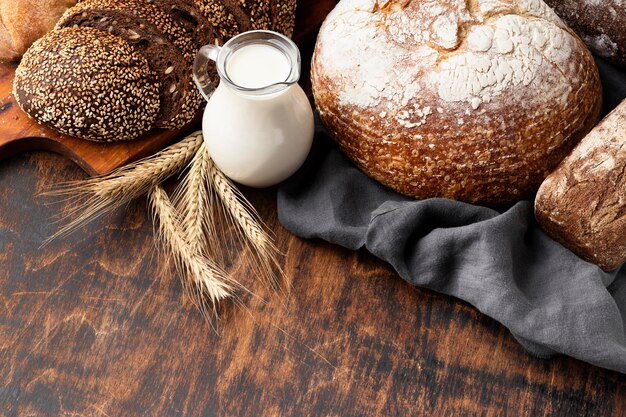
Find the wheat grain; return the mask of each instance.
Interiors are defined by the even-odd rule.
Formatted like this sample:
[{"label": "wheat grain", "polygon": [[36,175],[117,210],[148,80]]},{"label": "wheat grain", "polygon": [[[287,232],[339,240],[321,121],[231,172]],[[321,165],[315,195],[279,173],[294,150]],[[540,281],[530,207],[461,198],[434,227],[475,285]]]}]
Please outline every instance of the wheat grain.
[{"label": "wheat grain", "polygon": [[209,191],[209,168],[210,158],[205,150],[203,145],[196,153],[191,163],[187,174],[177,188],[173,199],[179,212],[183,214],[181,221],[186,238],[192,249],[217,258],[221,257],[221,245],[208,245],[209,237],[214,239],[217,234],[215,222],[215,209],[213,195]]},{"label": "wheat grain", "polygon": [[274,284],[278,283],[276,272],[282,277],[283,273],[278,262],[278,250],[269,234],[264,230],[257,212],[230,180],[221,172],[210,158],[207,149],[203,147],[200,151],[206,153],[208,158],[208,167],[212,191],[217,195],[226,208],[225,213],[230,220],[236,225],[252,248],[260,264],[261,272]]},{"label": "wheat grain", "polygon": [[158,219],[158,226],[160,241],[164,244],[183,280],[183,286],[192,303],[207,317],[209,309],[213,309],[221,301],[231,296],[233,287],[238,285],[216,264],[193,249],[187,240],[182,226],[179,221],[174,207],[164,189],[159,185],[155,185],[148,190],[148,198],[156,222]]},{"label": "wheat grain", "polygon": [[202,144],[202,132],[196,132],[179,142],[148,158],[141,160],[118,169],[109,174],[84,180],[65,183],[44,194],[54,196],[66,196],[72,207],[62,220],[73,219],[47,240],[46,243],[54,239],[68,234],[85,224],[145,194],[149,188],[162,182],[180,171],[187,166]]}]

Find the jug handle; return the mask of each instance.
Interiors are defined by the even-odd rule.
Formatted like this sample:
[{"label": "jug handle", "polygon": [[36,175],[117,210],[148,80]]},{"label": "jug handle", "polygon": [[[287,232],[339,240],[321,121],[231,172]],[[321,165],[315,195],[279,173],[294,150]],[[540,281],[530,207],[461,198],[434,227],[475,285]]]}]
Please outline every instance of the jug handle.
[{"label": "jug handle", "polygon": [[222,47],[215,45],[205,45],[199,50],[194,62],[193,69],[193,78],[197,87],[205,99],[208,101],[215,90],[217,86],[216,81],[212,80],[208,70],[208,65],[210,61],[216,62],[220,51]]}]

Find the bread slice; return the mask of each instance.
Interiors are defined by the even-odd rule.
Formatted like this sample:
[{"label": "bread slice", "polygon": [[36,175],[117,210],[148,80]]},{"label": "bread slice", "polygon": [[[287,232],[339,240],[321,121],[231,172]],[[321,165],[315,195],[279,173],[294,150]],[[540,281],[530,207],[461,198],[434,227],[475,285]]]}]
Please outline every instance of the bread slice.
[{"label": "bread slice", "polygon": [[270,9],[271,29],[281,33],[288,37],[292,37],[295,24],[295,19],[297,4],[297,0],[272,0],[270,3]]},{"label": "bread slice", "polygon": [[157,5],[140,0],[85,0],[67,12],[58,23],[58,27],[85,26],[99,29],[123,38],[144,55],[159,78],[161,89],[161,108],[155,127],[170,129],[178,129],[194,119],[198,112],[203,100],[192,81],[191,64],[197,49],[191,40],[177,23]]},{"label": "bread slice", "polygon": [[217,29],[218,35],[221,41],[225,42],[240,33],[250,30],[250,25],[247,21],[245,15],[239,14],[239,19],[234,15],[232,7],[227,7],[225,1],[227,0],[192,0],[200,9],[203,14],[213,27]]},{"label": "bread slice", "polygon": [[13,90],[17,103],[31,117],[65,134],[97,141],[113,141],[134,139],[146,132],[153,126],[160,108],[159,85],[156,75],[145,58],[121,38],[93,28],[65,28],[51,32],[36,42],[26,53],[16,71]]},{"label": "bread slice", "polygon": [[180,25],[185,32],[186,36],[192,40],[194,45],[198,49],[205,45],[214,43],[217,37],[217,32],[212,26],[203,14],[199,6],[194,2],[190,0],[160,0],[157,4],[163,11],[170,15],[173,20]]}]

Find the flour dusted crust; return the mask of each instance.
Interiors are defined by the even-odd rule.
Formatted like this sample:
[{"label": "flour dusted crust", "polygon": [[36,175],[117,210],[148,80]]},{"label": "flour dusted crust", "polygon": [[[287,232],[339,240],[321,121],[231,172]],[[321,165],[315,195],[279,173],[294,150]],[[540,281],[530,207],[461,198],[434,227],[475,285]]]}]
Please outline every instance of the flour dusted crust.
[{"label": "flour dusted crust", "polygon": [[418,198],[442,197],[483,204],[505,204],[531,195],[547,175],[598,120],[601,106],[601,85],[593,59],[582,43],[542,0],[343,0],[328,17],[321,30],[313,59],[312,78],[315,99],[323,121],[346,154],[371,177],[402,193]]},{"label": "flour dusted crust", "polygon": [[555,239],[583,258],[598,265],[604,270],[609,271],[616,269],[626,261],[626,102],[624,102],[602,121],[574,150],[545,181],[540,187],[535,204],[536,216],[543,228]]},{"label": "flour dusted crust", "polygon": [[612,62],[626,69],[626,0],[546,0],[547,4],[554,8],[558,15],[573,29],[594,52]]}]

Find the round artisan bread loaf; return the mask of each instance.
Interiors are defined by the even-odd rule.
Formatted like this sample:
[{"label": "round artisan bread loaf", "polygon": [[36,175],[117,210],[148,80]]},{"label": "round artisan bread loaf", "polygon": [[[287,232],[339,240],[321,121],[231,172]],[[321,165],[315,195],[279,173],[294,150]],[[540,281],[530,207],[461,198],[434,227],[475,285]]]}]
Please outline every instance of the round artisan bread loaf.
[{"label": "round artisan bread loaf", "polygon": [[160,108],[159,85],[156,74],[150,67],[146,59],[121,38],[96,29],[83,27],[59,29],[51,32],[36,42],[26,53],[16,71],[13,92],[17,102],[28,115],[66,134],[96,141],[113,141],[134,139],[146,132],[153,126]]},{"label": "round artisan bread loaf", "polygon": [[547,233],[582,258],[599,266],[606,271],[613,271],[626,262],[626,101],[624,101],[587,135],[544,182],[539,189],[535,202],[536,218]]},{"label": "round artisan bread loaf", "polygon": [[598,121],[601,108],[601,83],[592,57],[579,38],[540,0],[493,1],[343,0],[329,16],[320,31],[312,65],[312,79],[314,95],[322,120],[345,153],[370,176],[401,193],[421,199],[439,197],[490,205],[506,204],[532,195],[544,179]]}]

